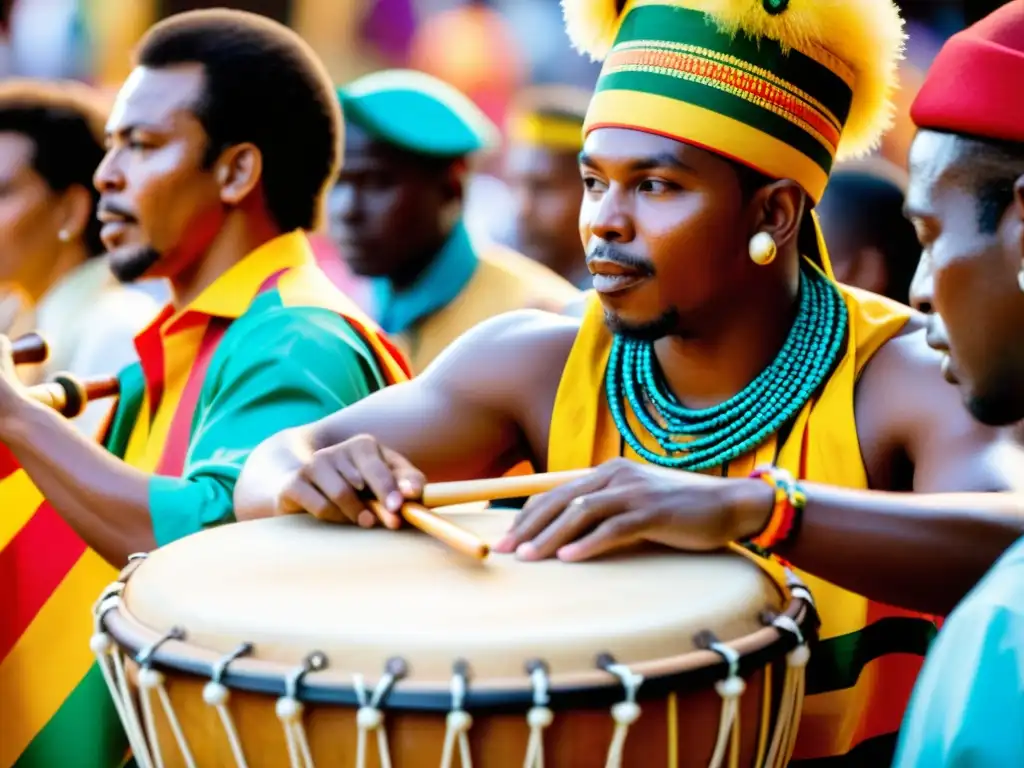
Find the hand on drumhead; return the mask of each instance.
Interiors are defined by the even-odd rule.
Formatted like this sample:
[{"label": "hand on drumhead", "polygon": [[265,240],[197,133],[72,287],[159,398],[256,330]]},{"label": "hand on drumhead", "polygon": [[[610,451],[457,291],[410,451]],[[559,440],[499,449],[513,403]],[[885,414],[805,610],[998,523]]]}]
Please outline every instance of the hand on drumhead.
[{"label": "hand on drumhead", "polygon": [[325,521],[356,524],[362,527],[373,527],[379,521],[389,528],[395,529],[401,526],[400,510],[404,502],[421,498],[426,478],[401,455],[381,445],[371,436],[361,434],[335,446],[316,451],[293,475],[278,497],[278,510],[282,515],[301,510]]},{"label": "hand on drumhead", "polygon": [[711,551],[761,529],[772,509],[774,495],[769,485],[757,480],[729,480],[617,459],[603,465],[587,476],[531,498],[517,516],[509,533],[493,547],[495,552],[514,552],[522,560],[540,560],[555,556],[564,561],[586,560],[645,540],[689,551]]}]

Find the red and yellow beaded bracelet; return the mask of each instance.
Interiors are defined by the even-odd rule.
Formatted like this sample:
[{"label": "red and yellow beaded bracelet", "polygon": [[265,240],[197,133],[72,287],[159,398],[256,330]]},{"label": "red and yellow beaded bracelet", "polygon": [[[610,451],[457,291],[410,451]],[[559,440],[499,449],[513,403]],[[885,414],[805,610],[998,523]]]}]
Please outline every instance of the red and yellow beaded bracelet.
[{"label": "red and yellow beaded bracelet", "polygon": [[751,478],[761,479],[775,489],[775,499],[771,514],[764,528],[755,536],[747,540],[748,544],[770,553],[781,545],[785,545],[794,539],[799,529],[806,501],[806,494],[788,471],[778,467],[770,466],[758,468],[751,474]]}]

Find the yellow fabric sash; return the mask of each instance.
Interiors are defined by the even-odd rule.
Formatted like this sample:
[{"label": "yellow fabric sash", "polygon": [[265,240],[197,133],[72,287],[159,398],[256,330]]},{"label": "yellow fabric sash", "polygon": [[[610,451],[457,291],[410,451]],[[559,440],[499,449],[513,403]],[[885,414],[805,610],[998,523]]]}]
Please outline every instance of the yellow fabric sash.
[{"label": "yellow fabric sash", "polygon": [[[873,354],[906,325],[911,310],[881,297],[840,285],[850,314],[849,334],[846,352],[819,396],[803,408],[781,448],[774,437],[750,454],[729,464],[729,477],[744,477],[758,464],[775,462],[800,479],[850,488],[867,488],[867,477],[861,455],[854,415],[854,389],[858,377]],[[564,369],[553,411],[549,442],[548,471],[558,471],[591,467],[620,456],[622,442],[607,405],[604,390],[604,377],[613,337],[605,325],[603,310],[596,295],[589,300],[582,326]],[[855,686],[807,697],[795,757],[808,758],[844,754],[863,739],[896,729],[910,689],[895,691],[888,676],[883,687],[880,664],[892,662],[892,656],[879,658],[865,666]],[[886,612],[867,599],[805,573],[800,573],[816,598],[822,619],[821,640],[855,632]],[[632,421],[636,435],[645,434],[637,422]],[[627,446],[626,458],[640,460]],[[903,674],[911,686],[915,674]],[[879,711],[886,711],[885,722],[879,722]],[[657,449],[652,439],[647,447]]]}]

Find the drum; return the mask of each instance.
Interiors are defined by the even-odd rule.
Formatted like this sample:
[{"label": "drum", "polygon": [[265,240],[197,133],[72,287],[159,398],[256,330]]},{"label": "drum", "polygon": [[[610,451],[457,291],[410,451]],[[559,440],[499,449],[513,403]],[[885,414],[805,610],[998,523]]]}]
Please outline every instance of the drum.
[{"label": "drum", "polygon": [[[696,555],[651,548],[587,563],[524,563],[504,554],[473,562],[418,531],[361,530],[295,516],[235,524],[192,535],[132,563],[98,601],[93,644],[141,768],[171,766],[418,768],[621,766],[783,766],[788,760],[796,732],[814,613],[806,589],[771,578],[755,558],[740,551]],[[511,512],[477,509],[449,516],[492,542],[509,528]]]}]

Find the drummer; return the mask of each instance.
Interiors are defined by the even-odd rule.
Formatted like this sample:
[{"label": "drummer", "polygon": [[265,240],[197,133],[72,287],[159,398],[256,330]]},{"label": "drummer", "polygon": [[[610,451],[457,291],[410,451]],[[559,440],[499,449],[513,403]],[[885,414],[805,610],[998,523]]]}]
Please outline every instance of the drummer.
[{"label": "drummer", "polygon": [[329,199],[331,232],[351,271],[371,279],[368,311],[407,353],[416,372],[423,371],[436,356],[456,338],[485,319],[510,310],[542,305],[558,311],[580,294],[561,277],[516,252],[472,238],[463,217],[463,200],[470,161],[497,141],[497,129],[463,93],[427,74],[393,69],[366,76],[338,90],[347,124],[344,166]]},{"label": "drummer", "polygon": [[330,80],[308,47],[289,29],[257,15],[230,11],[199,11],[175,16],[151,28],[138,47],[135,68],[118,95],[107,126],[107,154],[95,174],[103,239],[115,275],[124,282],[156,276],[168,279],[174,299],[135,340],[141,362],[120,373],[121,397],[105,440],[109,452],[77,435],[66,419],[31,400],[17,383],[6,338],[0,380],[0,435],[49,502],[92,549],[119,568],[133,552],[148,551],[209,526],[233,521],[232,488],[248,451],[271,433],[329,414],[406,375],[388,344],[316,267],[304,231],[315,226],[327,184],[337,170],[342,125]]},{"label": "drummer", "polygon": [[504,153],[503,174],[515,201],[512,242],[525,254],[555,271],[583,291],[590,288],[591,279],[577,232],[577,225],[582,194],[577,158],[582,146],[582,131],[590,95],[589,91],[569,85],[542,85],[527,88],[518,94],[511,107],[507,123],[508,144]]},{"label": "drummer", "polygon": [[[393,511],[420,492],[424,481],[496,476],[525,456],[547,471],[599,466],[588,478],[532,499],[498,549],[531,561],[554,556],[573,562],[646,539],[685,549],[710,550],[738,540],[781,554],[801,569],[819,600],[823,638],[812,657],[797,758],[842,757],[886,765],[914,675],[936,627],[927,618],[885,607],[882,602],[936,614],[948,611],[1022,529],[1011,493],[974,497],[856,493],[856,489],[929,492],[1010,489],[1024,480],[1024,462],[1005,433],[975,422],[941,374],[941,357],[926,347],[923,318],[904,305],[835,284],[810,206],[822,195],[833,159],[869,149],[888,122],[895,66],[904,39],[898,11],[890,0],[733,4],[710,19],[689,0],[629,3],[618,20],[615,2],[566,2],[569,31],[578,46],[607,60],[588,117],[581,166],[585,187],[580,229],[597,293],[582,320],[524,311],[486,322],[453,345],[440,364],[410,384],[384,391],[314,425],[279,435],[254,452],[235,493],[240,517],[266,516],[294,503],[323,519],[373,524],[355,489],[364,483]],[[680,450],[672,444],[700,437],[700,450]]]}]

